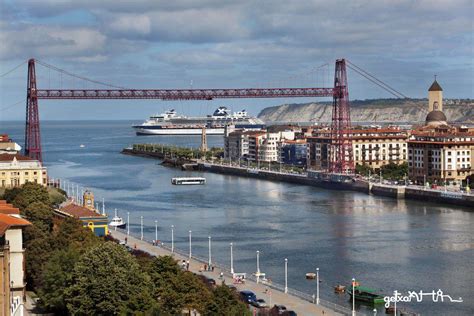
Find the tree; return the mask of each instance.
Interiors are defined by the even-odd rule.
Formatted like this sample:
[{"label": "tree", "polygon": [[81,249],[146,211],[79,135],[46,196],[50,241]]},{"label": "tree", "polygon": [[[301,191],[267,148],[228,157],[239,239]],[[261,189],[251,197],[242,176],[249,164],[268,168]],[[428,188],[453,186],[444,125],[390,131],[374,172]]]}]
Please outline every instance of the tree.
[{"label": "tree", "polygon": [[42,268],[45,262],[47,262],[53,250],[50,234],[45,232],[36,226],[28,226],[25,230],[28,239],[25,243],[26,247],[25,255],[26,261],[26,274],[27,284],[30,289],[33,289],[37,287],[41,287],[42,281],[41,272],[42,274]]},{"label": "tree", "polygon": [[357,164],[356,167],[356,174],[360,174],[364,176],[368,176],[371,171],[373,174],[373,170],[366,164]]},{"label": "tree", "polygon": [[67,217],[62,220],[57,227],[54,236],[54,241],[56,249],[65,249],[71,247],[77,249],[82,253],[98,243],[99,243],[100,239],[89,229],[83,226],[83,223],[79,220],[75,218]]},{"label": "tree", "polygon": [[41,306],[60,315],[68,314],[64,295],[65,290],[70,284],[74,267],[80,256],[80,254],[76,249],[70,248],[65,250],[58,250],[54,251],[46,264],[45,264],[41,274],[42,282],[42,286],[38,288],[37,292],[40,299]]},{"label": "tree", "polygon": [[50,206],[51,202],[46,188],[39,184],[28,182],[22,186],[20,191],[16,195],[12,201],[13,205],[21,210],[23,210],[31,204],[35,202],[41,202],[45,204]]},{"label": "tree", "polygon": [[401,180],[405,178],[408,174],[408,165],[409,164],[405,163],[399,165],[394,163],[390,163],[381,167],[382,176],[386,179],[397,180]]},{"label": "tree", "polygon": [[31,222],[36,226],[42,230],[46,232],[50,232],[52,228],[53,224],[53,211],[50,206],[40,201],[36,201],[29,204],[24,209],[21,213]]},{"label": "tree", "polygon": [[235,292],[225,285],[217,287],[213,292],[213,296],[211,301],[209,302],[203,315],[208,316],[228,315],[231,316],[251,315],[251,313],[248,309],[246,305],[239,300]]},{"label": "tree", "polygon": [[[123,247],[112,242],[103,242],[93,247],[82,256],[76,264],[72,275],[71,284],[65,291],[65,298],[68,310],[73,315],[112,315],[129,310],[130,306],[143,310],[153,304],[150,294],[151,285],[149,277],[144,273],[131,255]],[[132,304],[137,301],[137,297],[140,297],[141,304]]]}]

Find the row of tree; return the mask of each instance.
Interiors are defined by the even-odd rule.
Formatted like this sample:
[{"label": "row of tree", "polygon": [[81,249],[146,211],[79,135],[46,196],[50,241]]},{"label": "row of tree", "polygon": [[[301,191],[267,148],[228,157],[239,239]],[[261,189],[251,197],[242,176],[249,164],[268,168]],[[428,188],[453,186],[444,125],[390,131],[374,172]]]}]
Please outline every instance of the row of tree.
[{"label": "row of tree", "polygon": [[375,176],[382,175],[382,178],[390,180],[403,180],[407,178],[408,174],[408,163],[397,164],[393,163],[391,163],[381,166],[381,168],[377,169],[372,168],[366,164],[356,164],[356,173],[364,176],[368,176],[370,175]]},{"label": "row of tree", "polygon": [[246,305],[239,301],[236,293],[224,285],[211,288],[192,272],[182,271],[171,256],[153,257],[141,251],[130,251],[108,238],[100,238],[96,236],[79,221],[73,218],[55,218],[53,210],[62,199],[57,199],[57,193],[33,183],[27,183],[23,187],[6,190],[3,198],[20,209],[22,215],[34,224],[24,230],[24,242],[26,250],[26,271],[28,288],[36,292],[39,298],[39,306],[46,311],[61,315],[177,315],[194,310],[203,315],[250,315]]}]

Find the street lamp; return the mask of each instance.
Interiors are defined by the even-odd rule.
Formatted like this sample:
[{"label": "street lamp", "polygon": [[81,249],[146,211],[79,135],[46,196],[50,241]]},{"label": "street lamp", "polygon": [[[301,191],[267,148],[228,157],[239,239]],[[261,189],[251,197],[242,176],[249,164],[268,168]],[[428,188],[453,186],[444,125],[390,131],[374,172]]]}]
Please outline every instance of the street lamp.
[{"label": "street lamp", "polygon": [[209,251],[208,266],[210,270],[212,263],[211,245],[211,236],[208,236]]},{"label": "street lamp", "polygon": [[155,220],[155,242],[157,246],[158,243],[158,222],[159,221]]},{"label": "street lamp", "polygon": [[233,259],[233,244],[231,241],[230,246],[230,254],[231,268],[231,272],[232,276],[234,274]]},{"label": "street lamp", "polygon": [[319,295],[319,268],[316,268],[316,274],[317,280],[316,278],[317,286],[317,294],[316,303],[318,306],[320,302]]},{"label": "street lamp", "polygon": [[140,216],[141,222],[141,239],[142,241],[144,236],[143,235],[143,216]]},{"label": "street lamp", "polygon": [[352,316],[355,316],[356,315],[355,306],[355,278],[352,278]]},{"label": "street lamp", "polygon": [[377,310],[375,307],[373,310],[373,315],[376,316],[377,314]]},{"label": "street lamp", "polygon": [[130,212],[127,212],[127,236],[131,235],[130,234]]},{"label": "street lamp", "polygon": [[189,256],[190,260],[192,256],[192,232],[193,231],[189,230]]},{"label": "street lamp", "polygon": [[288,260],[289,259],[285,258],[285,285],[284,292],[287,293],[288,293],[288,283],[287,285],[288,281],[287,277],[288,267]]},{"label": "street lamp", "polygon": [[260,274],[259,259],[259,252],[260,254],[259,250],[256,251],[257,267],[257,274]]},{"label": "street lamp", "polygon": [[174,253],[174,225],[171,225],[171,252]]}]

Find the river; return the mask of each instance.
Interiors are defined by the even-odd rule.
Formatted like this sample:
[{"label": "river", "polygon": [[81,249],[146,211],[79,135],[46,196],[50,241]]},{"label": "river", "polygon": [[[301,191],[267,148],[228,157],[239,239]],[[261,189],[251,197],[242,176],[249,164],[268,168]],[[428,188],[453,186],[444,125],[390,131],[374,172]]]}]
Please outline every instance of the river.
[{"label": "river", "polygon": [[[423,302],[405,303],[401,305],[424,315],[474,315],[474,214],[466,209],[415,201],[398,200],[346,191],[332,191],[314,187],[198,172],[185,172],[161,166],[157,160],[121,155],[119,150],[134,143],[151,142],[198,146],[201,137],[135,136],[128,121],[42,121],[43,157],[51,178],[62,178],[93,190],[97,200],[105,199],[109,215],[115,207],[125,219],[130,211],[131,233],[138,235],[140,231],[140,216],[144,217],[146,239],[154,239],[155,229],[154,220],[158,221],[158,238],[168,244],[171,238],[171,225],[175,226],[175,246],[183,250],[188,248],[188,231],[192,229],[194,253],[207,258],[208,236],[212,236],[212,260],[230,266],[229,242],[234,242],[235,271],[251,273],[256,271],[256,251],[260,250],[260,268],[273,282],[284,283],[284,259],[288,257],[288,286],[312,294],[316,289],[316,283],[305,280],[305,273],[320,269],[322,298],[350,307],[348,296],[333,294],[333,286],[339,284],[349,284],[353,276],[364,285],[378,289],[387,294],[397,290],[405,293],[410,290],[430,292],[439,289],[456,299],[462,297],[463,303],[433,302],[426,296]],[[205,186],[171,186],[170,177],[185,175],[201,175],[208,179]],[[23,146],[24,122],[1,122],[0,132],[6,132]],[[222,145],[222,136],[208,137],[209,146]],[[374,307],[357,306],[367,314]],[[381,305],[379,314],[384,313]]]}]

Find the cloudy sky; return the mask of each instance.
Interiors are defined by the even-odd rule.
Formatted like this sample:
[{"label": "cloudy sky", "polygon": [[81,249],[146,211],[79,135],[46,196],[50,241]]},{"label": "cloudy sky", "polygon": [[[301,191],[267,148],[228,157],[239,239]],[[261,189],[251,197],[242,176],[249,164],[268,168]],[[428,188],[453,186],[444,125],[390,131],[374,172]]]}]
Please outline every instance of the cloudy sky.
[{"label": "cloudy sky", "polygon": [[[332,80],[335,58],[346,58],[410,97],[424,97],[435,73],[448,98],[473,98],[473,11],[473,1],[439,0],[358,0],[344,1],[216,0],[136,1],[98,0],[69,1],[65,0],[0,0],[0,75],[0,120],[24,119],[27,64],[4,76],[11,69],[32,57],[80,75],[116,85],[132,88],[225,88],[310,85],[328,86]],[[235,111],[244,108],[256,115],[263,107],[285,103],[308,102],[312,99],[261,99],[257,100],[228,100],[173,102],[156,100],[138,101],[40,101],[40,115],[42,119],[143,119],[150,114],[172,107],[188,114],[205,114],[220,105],[226,105]],[[99,88],[37,65],[38,88]],[[349,70],[350,99],[364,99],[392,96]]]}]

